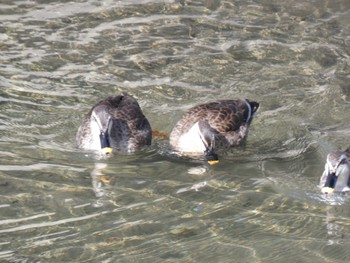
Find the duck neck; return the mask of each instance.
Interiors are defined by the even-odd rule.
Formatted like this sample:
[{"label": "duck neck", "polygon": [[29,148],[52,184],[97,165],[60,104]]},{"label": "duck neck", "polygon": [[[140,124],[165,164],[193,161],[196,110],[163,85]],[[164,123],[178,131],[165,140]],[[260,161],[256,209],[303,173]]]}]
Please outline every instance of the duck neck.
[{"label": "duck neck", "polygon": [[247,123],[249,123],[250,119],[251,121],[252,113],[252,108],[248,100],[246,99],[243,100],[247,106],[248,110],[248,116],[246,120]]}]

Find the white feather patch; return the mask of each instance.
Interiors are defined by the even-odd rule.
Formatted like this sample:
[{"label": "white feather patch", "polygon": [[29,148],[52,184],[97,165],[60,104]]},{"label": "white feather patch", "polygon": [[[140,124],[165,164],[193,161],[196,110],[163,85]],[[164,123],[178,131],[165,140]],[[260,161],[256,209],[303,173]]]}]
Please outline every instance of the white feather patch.
[{"label": "white feather patch", "polygon": [[181,136],[178,142],[177,148],[179,151],[186,152],[198,153],[202,154],[206,149],[206,148],[202,139],[201,138],[201,133],[200,131],[198,122],[193,125],[189,131]]}]

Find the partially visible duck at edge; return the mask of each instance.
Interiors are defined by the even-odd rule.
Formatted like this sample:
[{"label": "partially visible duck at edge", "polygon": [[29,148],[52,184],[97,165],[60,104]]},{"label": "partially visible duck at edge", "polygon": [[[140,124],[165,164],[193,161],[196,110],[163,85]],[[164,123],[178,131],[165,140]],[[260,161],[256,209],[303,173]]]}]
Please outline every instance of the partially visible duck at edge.
[{"label": "partially visible duck at edge", "polygon": [[335,151],[328,154],[326,160],[325,169],[321,177],[320,182],[320,186],[322,193],[326,194],[346,192],[346,191],[350,191],[350,160],[349,162],[350,154],[350,147],[344,151]]},{"label": "partially visible duck at edge", "polygon": [[219,162],[216,151],[220,149],[226,149],[243,144],[247,137],[248,133],[248,129],[255,113],[259,107],[259,103],[245,99],[237,100],[222,100],[201,104],[189,109],[177,123],[170,134],[170,144],[175,151],[181,155],[193,158],[203,157],[207,160],[209,164],[215,164]]},{"label": "partially visible duck at edge", "polygon": [[147,119],[144,115],[136,99],[127,93],[123,93],[117,96],[112,96],[98,102],[93,106],[84,119],[77,132],[76,137],[77,146],[83,149],[99,151],[107,155],[113,151],[128,153],[139,150],[143,146],[151,144],[152,136],[152,132],[151,127]]}]

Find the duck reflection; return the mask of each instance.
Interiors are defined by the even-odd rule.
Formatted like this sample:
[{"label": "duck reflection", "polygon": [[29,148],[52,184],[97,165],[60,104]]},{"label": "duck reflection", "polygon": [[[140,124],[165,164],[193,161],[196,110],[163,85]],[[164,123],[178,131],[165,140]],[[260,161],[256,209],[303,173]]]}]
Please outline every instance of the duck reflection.
[{"label": "duck reflection", "polygon": [[329,205],[327,208],[326,225],[328,240],[327,246],[339,243],[344,237],[347,227],[342,223],[343,219],[349,218],[350,214],[347,212],[348,208],[349,195],[348,194],[350,190],[350,163],[349,159],[350,155],[350,147],[343,151],[333,151],[328,154],[326,159],[325,168],[321,177],[320,180],[319,186],[323,194],[324,200]]}]

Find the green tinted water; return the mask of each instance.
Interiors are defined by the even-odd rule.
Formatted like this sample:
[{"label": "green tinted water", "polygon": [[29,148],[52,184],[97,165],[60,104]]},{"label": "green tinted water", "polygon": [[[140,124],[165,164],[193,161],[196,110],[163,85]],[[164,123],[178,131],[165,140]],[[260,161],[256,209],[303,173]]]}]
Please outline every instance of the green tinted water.
[{"label": "green tinted water", "polygon": [[[317,187],[328,151],[349,146],[349,66],[350,4],[347,0],[330,1],[107,1],[3,1],[0,5],[0,228],[0,259],[7,262],[348,262],[350,258],[349,245],[349,203],[345,197],[324,198]],[[136,97],[154,129],[168,133],[185,110],[199,103],[217,99],[246,98],[260,102],[261,108],[252,123],[247,146],[228,153],[217,166],[209,167],[201,163],[177,159],[171,155],[165,139],[155,138],[151,147],[133,155],[116,155],[107,160],[98,160],[93,154],[75,149],[75,134],[82,118],[97,100],[126,90]]]}]

